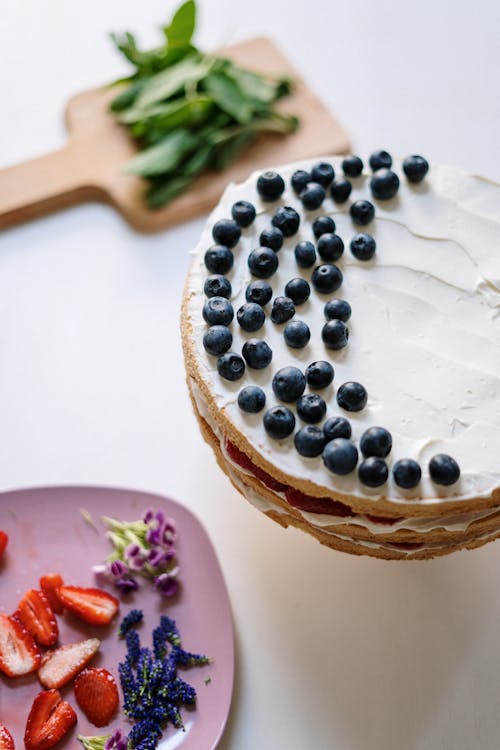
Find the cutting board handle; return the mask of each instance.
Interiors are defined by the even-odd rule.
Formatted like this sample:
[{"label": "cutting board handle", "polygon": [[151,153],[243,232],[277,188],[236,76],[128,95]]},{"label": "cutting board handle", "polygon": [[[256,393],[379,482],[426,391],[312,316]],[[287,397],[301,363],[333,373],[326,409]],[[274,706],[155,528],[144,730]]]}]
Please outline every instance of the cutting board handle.
[{"label": "cutting board handle", "polygon": [[106,200],[106,192],[96,184],[90,173],[90,164],[84,149],[70,143],[61,149],[29,161],[0,170],[0,228],[4,228],[67,206],[87,200]]}]

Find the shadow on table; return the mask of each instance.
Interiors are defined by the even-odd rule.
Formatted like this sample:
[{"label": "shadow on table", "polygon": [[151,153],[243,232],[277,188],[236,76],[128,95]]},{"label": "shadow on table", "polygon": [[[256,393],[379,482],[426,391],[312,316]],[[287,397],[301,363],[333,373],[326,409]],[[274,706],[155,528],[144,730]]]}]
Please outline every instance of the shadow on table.
[{"label": "shadow on table", "polygon": [[[390,562],[353,557],[315,546],[314,540],[301,540],[298,533],[288,530],[285,560],[276,557],[277,549],[260,549],[261,570],[254,568],[267,618],[268,632],[273,634],[284,661],[282,679],[297,685],[296,691],[287,695],[291,710],[298,710],[294,721],[315,723],[313,735],[330,747],[358,750],[395,750],[430,747],[425,738],[436,722],[461,721],[461,716],[446,716],[455,680],[461,686],[491,612],[494,581],[480,552],[465,552],[427,562]],[[266,579],[264,572],[269,565],[283,567],[280,576],[281,590],[262,584]],[[490,704],[496,692],[491,689]],[[295,612],[290,621],[290,608]]]}]

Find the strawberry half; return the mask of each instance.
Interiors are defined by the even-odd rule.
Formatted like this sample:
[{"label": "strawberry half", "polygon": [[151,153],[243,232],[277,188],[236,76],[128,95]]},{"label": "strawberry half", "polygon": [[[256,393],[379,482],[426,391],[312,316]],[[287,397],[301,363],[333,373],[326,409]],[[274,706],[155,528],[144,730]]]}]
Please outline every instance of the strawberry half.
[{"label": "strawberry half", "polygon": [[87,668],[80,673],[74,682],[74,690],[77,702],[89,721],[97,727],[103,727],[108,725],[118,709],[119,701],[118,689],[113,675],[103,668]]},{"label": "strawberry half", "polygon": [[72,586],[63,586],[58,589],[58,595],[64,606],[84,621],[93,625],[108,625],[118,611],[119,605],[119,600],[113,596],[102,590],[97,588],[84,588]]},{"label": "strawberry half", "polygon": [[33,636],[38,644],[44,646],[51,646],[56,643],[59,634],[58,627],[53,611],[47,598],[43,592],[33,589],[29,589],[19,603],[14,616],[21,621],[24,626]]},{"label": "strawberry half", "polygon": [[24,738],[26,750],[48,750],[58,743],[70,730],[76,724],[77,716],[70,704],[63,700],[58,690],[47,690],[38,694],[35,698],[27,720]]},{"label": "strawberry half", "polygon": [[21,676],[35,671],[40,663],[41,656],[37,646],[32,636],[19,621],[12,617],[0,613],[0,671],[10,677]]},{"label": "strawberry half", "polygon": [[[8,536],[5,531],[0,530],[0,558],[1,558],[7,546],[8,540]],[[0,745],[0,750],[1,750],[1,746]]]},{"label": "strawberry half", "polygon": [[54,613],[62,614],[64,608],[59,598],[57,591],[64,583],[62,577],[57,573],[50,573],[40,577],[39,584],[41,589],[47,598]]},{"label": "strawberry half", "polygon": [[79,642],[65,645],[46,653],[42,659],[42,662],[38,671],[38,677],[43,687],[51,689],[62,687],[67,683],[87,665],[98,650],[100,646],[100,640],[96,638],[92,638]]},{"label": "strawberry half", "polygon": [[15,747],[13,739],[10,733],[4,725],[0,724],[0,750],[15,750]]}]

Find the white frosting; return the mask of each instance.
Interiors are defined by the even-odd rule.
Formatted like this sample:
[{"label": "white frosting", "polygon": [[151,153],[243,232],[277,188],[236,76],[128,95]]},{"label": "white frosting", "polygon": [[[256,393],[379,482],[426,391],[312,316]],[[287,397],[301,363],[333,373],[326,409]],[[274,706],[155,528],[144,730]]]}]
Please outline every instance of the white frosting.
[{"label": "white frosting", "polygon": [[[389,534],[401,530],[405,530],[423,533],[443,529],[447,531],[465,531],[473,522],[493,515],[499,511],[500,507],[496,506],[487,510],[458,514],[450,516],[404,518],[390,524],[377,523],[364,514],[357,514],[352,517],[313,513],[294,508],[310,525],[320,528],[342,525],[356,525],[366,529],[375,535],[380,534]],[[226,462],[226,467],[231,477],[240,490],[254,506],[264,511],[270,509],[280,512],[285,512],[281,506],[266,499],[251,487],[243,483],[239,478],[237,472],[252,476],[255,481],[260,481],[252,472],[239,465],[232,459],[227,450],[224,437],[220,429],[209,413],[201,392],[194,379],[190,378],[190,388],[199,414],[208,424],[218,439],[221,452]],[[287,502],[285,494],[272,490],[274,494]]]},{"label": "white frosting", "polygon": [[[418,498],[429,505],[444,498],[456,500],[490,496],[500,483],[500,186],[450,167],[434,167],[421,185],[411,186],[402,175],[399,194],[390,201],[373,201],[366,176],[353,180],[352,200],[340,206],[327,197],[320,211],[305,212],[289,186],[289,177],[298,168],[310,168],[310,160],[278,169],[288,186],[279,203],[261,203],[255,188],[257,174],[240,186],[229,186],[210,218],[197,248],[188,286],[192,295],[188,305],[198,364],[217,405],[261,456],[293,479],[308,480],[320,487],[366,499],[384,496],[399,503]],[[202,317],[205,250],[213,244],[211,229],[216,220],[230,217],[231,204],[240,199],[251,200],[259,212],[254,224],[244,231],[235,252],[235,266],[228,275],[233,289],[232,302],[235,312],[245,301],[245,288],[252,278],[247,265],[248,253],[259,245],[258,238],[280,204],[294,206],[302,216],[300,230],[279,250],[279,269],[269,280],[275,295],[282,294],[287,281],[299,275],[309,279],[312,269],[298,269],[292,249],[299,240],[314,240],[311,225],[316,215],[332,215],[345,245],[345,253],[337,263],[344,275],[343,285],[334,295],[319,295],[312,289],[310,300],[297,308],[295,319],[306,321],[311,331],[311,342],[302,350],[291,350],[284,344],[283,326],[273,324],[268,316],[262,330],[249,335],[233,321],[233,351],[239,352],[248,338],[264,338],[274,351],[271,366],[259,371],[247,368],[243,378],[233,384],[218,376],[215,359],[205,352],[201,341],[206,328]],[[302,458],[294,448],[292,436],[280,442],[270,439],[263,428],[262,415],[245,415],[237,406],[237,394],[244,385],[257,384],[266,392],[268,407],[278,403],[271,389],[272,375],[283,366],[294,365],[302,369],[317,359],[330,359],[336,371],[333,385],[321,392],[327,403],[327,417],[342,414],[351,420],[355,442],[367,427],[381,424],[393,434],[393,447],[388,464],[404,457],[414,458],[422,465],[423,480],[413,493],[399,489],[391,479],[382,489],[372,490],[360,483],[355,472],[345,478],[330,474],[319,458]],[[324,301],[332,297],[343,297],[352,305],[349,346],[337,353],[326,349],[321,339]],[[377,217],[366,229],[377,241],[376,257],[370,262],[357,261],[348,250],[351,237],[361,229],[353,224],[348,213],[350,203],[364,197],[374,202]],[[428,478],[428,460],[441,451],[454,456],[461,468],[460,482],[449,488],[438,487]],[[346,380],[358,380],[368,389],[368,407],[356,414],[343,414],[334,400],[337,387]],[[340,159],[327,157],[340,174]]]}]

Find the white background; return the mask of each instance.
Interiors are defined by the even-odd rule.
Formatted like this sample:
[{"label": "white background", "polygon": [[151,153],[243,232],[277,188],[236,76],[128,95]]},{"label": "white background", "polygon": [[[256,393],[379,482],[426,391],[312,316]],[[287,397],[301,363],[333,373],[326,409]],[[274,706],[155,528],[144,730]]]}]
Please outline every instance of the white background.
[{"label": "white background", "polygon": [[[494,749],[500,742],[500,544],[426,563],[389,563],[337,554],[297,531],[284,531],[253,509],[231,487],[199,435],[185,389],[178,321],[183,282],[203,218],[151,237],[136,235],[108,206],[86,205],[3,233],[0,237],[0,485],[3,489],[54,483],[93,483],[145,489],[167,494],[189,505],[204,522],[218,552],[232,600],[237,638],[237,672],[233,709],[221,750],[449,750]],[[449,162],[500,179],[498,72],[500,68],[500,4],[493,2],[366,0],[283,2],[264,0],[201,0],[199,41],[206,49],[264,32],[273,37],[347,127],[357,152],[383,147],[396,154],[423,153],[432,161]],[[107,31],[132,29],[148,44],[175,4],[170,0],[2,0],[0,18],[0,167],[58,147],[64,142],[63,108],[70,94],[116,77],[126,69],[107,39]]]}]

